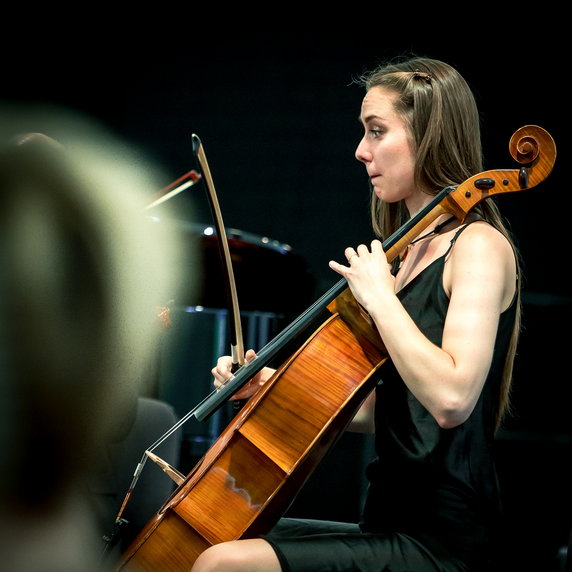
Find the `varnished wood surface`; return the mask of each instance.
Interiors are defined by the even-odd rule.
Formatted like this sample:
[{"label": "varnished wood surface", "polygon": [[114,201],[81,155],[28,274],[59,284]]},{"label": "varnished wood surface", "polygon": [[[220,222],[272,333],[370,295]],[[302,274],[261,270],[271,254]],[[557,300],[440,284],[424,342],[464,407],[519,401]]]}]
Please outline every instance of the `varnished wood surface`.
[{"label": "varnished wood surface", "polygon": [[137,537],[122,558],[117,570],[170,571],[189,570],[198,555],[208,546],[222,541],[255,536],[267,531],[288,507],[303,484],[337,439],[372,387],[373,375],[387,358],[379,352],[373,362],[374,348],[365,349],[337,313],[324,323],[311,337],[248,402],[158,514]]}]

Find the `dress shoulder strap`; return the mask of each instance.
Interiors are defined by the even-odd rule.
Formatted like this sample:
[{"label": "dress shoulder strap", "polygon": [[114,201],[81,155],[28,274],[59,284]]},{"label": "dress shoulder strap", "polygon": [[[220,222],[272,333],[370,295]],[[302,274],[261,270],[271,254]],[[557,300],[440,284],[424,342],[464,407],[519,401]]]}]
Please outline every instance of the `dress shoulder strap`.
[{"label": "dress shoulder strap", "polygon": [[460,234],[471,224],[478,221],[482,220],[484,219],[479,218],[461,226],[454,235],[451,240],[448,248],[444,255],[445,259],[448,256]]}]

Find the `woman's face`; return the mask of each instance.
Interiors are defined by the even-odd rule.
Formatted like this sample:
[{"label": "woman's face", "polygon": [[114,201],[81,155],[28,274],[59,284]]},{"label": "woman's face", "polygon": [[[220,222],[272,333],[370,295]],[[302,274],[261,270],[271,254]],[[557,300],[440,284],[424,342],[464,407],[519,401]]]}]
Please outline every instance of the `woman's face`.
[{"label": "woman's face", "polygon": [[415,192],[414,178],[415,152],[414,144],[404,120],[394,109],[394,102],[397,96],[395,92],[381,87],[373,87],[367,93],[362,102],[360,119],[364,127],[365,133],[356,150],[355,155],[365,166],[375,194],[379,199],[389,203],[405,200],[410,210],[419,194]]}]

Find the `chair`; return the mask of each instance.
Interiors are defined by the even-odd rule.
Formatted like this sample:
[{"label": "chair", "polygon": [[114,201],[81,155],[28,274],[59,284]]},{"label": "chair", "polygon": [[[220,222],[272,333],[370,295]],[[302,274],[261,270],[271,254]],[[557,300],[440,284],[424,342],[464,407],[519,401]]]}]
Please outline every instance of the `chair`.
[{"label": "chair", "polygon": [[[124,440],[107,446],[105,466],[100,473],[93,475],[90,482],[89,491],[102,532],[102,537],[112,534],[115,521],[128,490],[133,480],[135,469],[149,447],[169,430],[179,420],[172,407],[165,402],[152,398],[138,397],[136,418]],[[176,484],[152,461],[145,456],[145,464],[136,483],[131,497],[122,515],[127,522],[111,545],[111,549],[107,548],[107,558],[120,555],[175,490]],[[180,459],[181,439],[181,432],[176,432],[152,452],[175,468],[179,466]]]}]

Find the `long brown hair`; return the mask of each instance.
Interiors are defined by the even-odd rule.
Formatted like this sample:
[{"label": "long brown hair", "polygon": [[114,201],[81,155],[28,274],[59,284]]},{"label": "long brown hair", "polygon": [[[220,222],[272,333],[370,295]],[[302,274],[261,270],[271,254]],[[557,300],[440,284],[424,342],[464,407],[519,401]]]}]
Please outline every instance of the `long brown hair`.
[{"label": "long brown hair", "polygon": [[[394,106],[398,114],[403,117],[409,130],[416,149],[415,180],[417,185],[428,193],[434,195],[447,186],[461,183],[483,169],[479,114],[473,93],[465,80],[455,68],[441,61],[424,57],[414,57],[386,63],[362,75],[356,81],[368,90],[374,87],[381,87],[393,91],[397,96]],[[371,215],[374,232],[380,237],[388,237],[407,221],[409,215],[403,201],[396,203],[384,203],[372,192],[371,205]],[[517,283],[517,308],[515,322],[502,376],[497,414],[497,429],[510,409],[510,391],[514,361],[521,327],[520,279]],[[503,234],[511,244],[515,254],[518,276],[520,276],[519,254],[494,200],[489,199],[478,204],[473,211]]]}]

